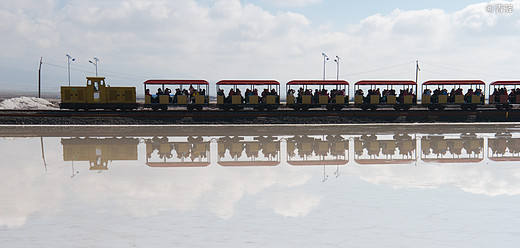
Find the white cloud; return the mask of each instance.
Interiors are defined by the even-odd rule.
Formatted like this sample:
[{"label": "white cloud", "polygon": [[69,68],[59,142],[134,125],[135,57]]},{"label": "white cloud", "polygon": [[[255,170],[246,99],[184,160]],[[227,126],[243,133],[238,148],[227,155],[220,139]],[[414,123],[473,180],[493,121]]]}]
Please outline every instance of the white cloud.
[{"label": "white cloud", "polygon": [[285,7],[302,7],[310,5],[318,4],[322,3],[322,0],[263,0],[263,2],[266,2],[272,4],[276,6]]},{"label": "white cloud", "polygon": [[[320,78],[322,74],[321,52],[342,57],[342,77],[352,82],[369,78],[414,78],[413,61],[418,58],[427,61],[448,61],[454,64],[483,66],[520,65],[518,41],[519,21],[520,12],[515,11],[511,14],[495,14],[485,12],[486,2],[470,5],[452,14],[439,9],[428,9],[408,11],[397,9],[388,14],[374,14],[355,23],[337,23],[333,25],[317,23],[298,13],[284,12],[272,13],[254,4],[231,0],[210,1],[209,5],[190,0],[186,1],[146,1],[140,0],[118,1],[98,1],[72,1],[63,6],[57,1],[38,2],[24,1],[1,5],[0,17],[7,22],[0,24],[1,43],[3,48],[0,53],[5,62],[0,61],[0,66],[25,68],[25,64],[42,56],[62,59],[61,66],[65,65],[64,53],[72,53],[77,59],[72,69],[81,66],[92,69],[87,60],[94,56],[101,58],[100,72],[107,76],[112,85],[139,85],[148,77],[187,78],[201,78],[213,81],[229,78],[263,78],[276,79],[282,82],[299,78]],[[443,77],[496,79],[502,75],[491,69],[475,70],[468,73],[422,66],[421,80]],[[44,75],[53,85],[52,91],[67,78],[62,68],[46,68]],[[411,61],[410,66],[391,71],[379,71],[367,74],[350,74],[401,63]],[[282,4],[300,5],[320,3],[319,1],[276,1]],[[126,78],[105,72],[105,70],[146,76]],[[87,73],[74,71],[73,80],[82,83]],[[332,62],[327,65],[327,76],[333,78],[336,69]],[[10,73],[2,81],[19,80],[20,76]],[[514,6],[520,6],[520,1],[513,1]],[[27,82],[35,79],[26,77]]]}]

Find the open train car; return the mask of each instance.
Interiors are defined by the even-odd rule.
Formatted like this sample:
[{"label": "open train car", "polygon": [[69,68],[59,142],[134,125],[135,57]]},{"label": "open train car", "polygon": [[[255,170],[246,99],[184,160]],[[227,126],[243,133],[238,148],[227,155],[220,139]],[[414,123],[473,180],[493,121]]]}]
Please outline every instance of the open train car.
[{"label": "open train car", "polygon": [[295,110],[307,110],[310,108],[325,108],[329,110],[340,110],[348,106],[349,102],[349,82],[342,80],[294,80],[286,83],[286,90],[287,94],[286,99],[286,107],[292,108]]},{"label": "open train car", "polygon": [[[480,80],[431,80],[423,83],[421,91],[423,92],[421,104],[433,111],[434,109],[442,110],[448,107],[459,107],[465,110],[475,110],[480,106],[484,106],[485,90],[485,83]],[[464,89],[467,89],[466,93],[464,93]],[[432,92],[431,88],[435,88]]]},{"label": "open train car", "polygon": [[[520,104],[520,81],[495,81],[490,84],[489,97],[489,104],[494,105],[498,110],[507,109],[512,109],[513,105]],[[493,90],[490,88],[493,87]],[[510,93],[507,91],[510,90]]]},{"label": "open train car", "polygon": [[[271,111],[280,108],[280,97],[279,93],[280,89],[280,83],[274,80],[222,80],[217,83],[217,107],[227,111],[232,109],[236,111],[246,108]],[[227,98],[225,92],[229,88],[228,94]]]},{"label": "open train car", "polygon": [[[366,110],[368,109],[375,110],[380,107],[392,107],[397,110],[409,110],[417,101],[416,95],[417,91],[417,86],[416,82],[408,80],[363,80],[355,83],[355,89],[354,106]],[[367,94],[365,95],[363,88],[367,89]],[[401,91],[398,93],[396,92],[396,88]],[[383,91],[379,90],[383,87]]]},{"label": "open train car", "polygon": [[[156,111],[160,109],[166,111],[170,107],[185,107],[190,111],[196,110],[201,111],[204,107],[209,105],[209,82],[202,80],[148,80],[144,82],[145,98],[145,103],[142,107],[149,108]],[[155,86],[158,91],[154,94],[150,93],[150,89]],[[169,87],[175,88],[175,92],[173,92]]]},{"label": "open train car", "polygon": [[78,111],[81,109],[87,111],[91,109],[109,109],[114,111],[118,109],[123,110],[136,109],[140,106],[136,102],[136,92],[135,87],[111,87],[106,84],[104,77],[87,77],[87,86],[61,86],[61,102],[59,105],[61,109],[71,109]]}]

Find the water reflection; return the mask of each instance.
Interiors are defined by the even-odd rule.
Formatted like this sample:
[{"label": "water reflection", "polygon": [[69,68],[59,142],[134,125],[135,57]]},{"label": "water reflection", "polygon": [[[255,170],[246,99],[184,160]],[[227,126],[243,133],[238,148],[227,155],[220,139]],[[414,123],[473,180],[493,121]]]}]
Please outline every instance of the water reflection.
[{"label": "water reflection", "polygon": [[447,137],[440,135],[430,135],[426,136],[421,139],[421,159],[426,162],[443,163],[477,163],[484,160],[484,138],[480,138],[475,134],[461,134],[457,137]]},{"label": "water reflection", "polygon": [[489,148],[488,152],[488,156],[490,160],[497,162],[516,161],[520,161],[520,138],[512,138],[512,133],[497,133],[494,137],[488,139],[488,144]]},{"label": "water reflection", "polygon": [[383,165],[398,164],[409,164],[417,160],[416,151],[416,139],[410,135],[395,134],[393,136],[380,139],[375,133],[370,135],[363,135],[354,139],[355,147],[355,161],[359,164]]},{"label": "water reflection", "polygon": [[157,137],[157,136],[150,139],[145,139],[146,149],[146,165],[153,167],[204,167],[210,165],[210,145],[209,147],[210,142],[199,136],[180,137],[184,140],[176,141],[170,141],[168,137]]},{"label": "water reflection", "polygon": [[89,161],[89,170],[108,170],[108,165],[109,161],[120,160],[137,160],[138,155],[137,148],[140,141],[136,138],[93,138],[89,137],[87,138],[62,138],[61,143],[63,147],[63,161]]},{"label": "water reflection", "polygon": [[[61,129],[0,138],[0,155],[3,159],[0,180],[0,196],[4,203],[0,207],[0,241],[15,242],[17,247],[50,246],[68,246],[51,242],[65,239],[76,246],[99,247],[108,239],[107,246],[125,247],[136,243],[115,243],[112,234],[160,243],[156,246],[223,246],[222,237],[234,237],[224,245],[238,247],[252,240],[264,247],[320,246],[321,236],[312,241],[315,232],[330,234],[327,238],[340,245],[346,239],[357,244],[366,244],[376,235],[387,234],[385,241],[398,237],[392,246],[400,246],[405,239],[401,234],[415,235],[412,240],[446,240],[451,234],[450,243],[466,241],[467,247],[478,246],[478,242],[471,243],[476,233],[482,233],[481,227],[515,228],[520,214],[515,210],[520,194],[520,167],[516,166],[520,158],[520,131],[494,127],[465,131],[470,128],[449,128],[413,127],[408,130],[383,127],[309,127],[307,131],[291,127],[253,128],[249,131],[201,127],[153,131],[134,129],[125,133],[119,129],[76,133]],[[156,230],[170,230],[173,222],[176,226],[163,243]],[[69,175],[72,165],[81,173],[71,179]],[[273,239],[275,243],[262,243],[266,236]],[[300,243],[289,243],[303,236],[307,237]],[[26,151],[25,156],[11,156],[20,151]],[[379,243],[372,246],[383,247],[387,245]],[[516,236],[504,233],[505,238]],[[71,240],[82,235],[81,240]]]},{"label": "water reflection", "polygon": [[269,136],[241,137],[242,136],[229,136],[218,138],[218,164],[222,166],[275,166],[280,164],[280,142],[277,138]]},{"label": "water reflection", "polygon": [[[207,167],[215,160],[219,166],[277,166],[284,163],[293,166],[318,166],[370,165],[415,164],[419,162],[444,164],[449,163],[478,163],[485,160],[485,151],[489,149],[488,156],[489,161],[520,161],[520,138],[514,138],[511,133],[498,133],[488,138],[474,133],[450,134],[375,134],[359,135],[317,134],[266,136],[154,136],[150,138],[140,137],[87,137],[61,138],[63,149],[63,161],[88,161],[90,170],[107,170],[110,161],[138,160],[138,146],[143,142],[146,148],[145,164],[150,167]],[[212,143],[216,143],[216,158],[212,158]],[[353,161],[350,161],[350,146],[354,146]],[[416,156],[419,149],[421,156]]]}]

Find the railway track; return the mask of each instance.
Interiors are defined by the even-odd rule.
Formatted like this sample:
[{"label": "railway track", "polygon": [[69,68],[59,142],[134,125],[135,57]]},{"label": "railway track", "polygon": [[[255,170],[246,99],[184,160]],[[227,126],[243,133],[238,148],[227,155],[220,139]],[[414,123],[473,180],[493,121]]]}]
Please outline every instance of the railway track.
[{"label": "railway track", "polygon": [[209,109],[199,112],[192,112],[184,110],[154,111],[147,110],[127,111],[84,111],[56,110],[0,110],[0,124],[6,124],[10,119],[14,120],[21,118],[28,120],[33,119],[36,121],[40,118],[44,124],[44,118],[64,119],[67,118],[82,119],[80,118],[89,119],[96,118],[102,120],[106,120],[112,118],[129,119],[150,120],[180,120],[193,119],[188,123],[195,123],[199,120],[205,120],[200,123],[208,123],[212,120],[219,122],[223,122],[240,123],[240,120],[248,120],[247,123],[251,123],[251,120],[258,119],[269,119],[269,122],[282,123],[285,121],[292,124],[291,119],[297,123],[303,121],[312,123],[312,119],[319,119],[319,123],[327,123],[327,118],[334,119],[333,123],[340,123],[344,121],[348,123],[363,122],[431,122],[440,121],[444,122],[503,121],[520,121],[520,109],[516,109],[505,111],[500,111],[490,108],[471,111],[465,111],[458,109],[448,109],[441,111],[431,111],[417,108],[406,111],[396,111],[392,109],[381,109],[374,111],[366,111],[355,109],[349,109],[338,111],[316,110],[303,111],[285,110],[281,110],[269,112],[251,111],[246,110],[236,111],[226,111]]}]

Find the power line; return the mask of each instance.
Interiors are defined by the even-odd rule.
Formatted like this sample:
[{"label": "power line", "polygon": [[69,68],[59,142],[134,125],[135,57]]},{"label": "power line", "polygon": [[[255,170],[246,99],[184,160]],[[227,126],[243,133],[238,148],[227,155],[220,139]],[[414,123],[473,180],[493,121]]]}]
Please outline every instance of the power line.
[{"label": "power line", "polygon": [[372,70],[360,72],[355,73],[345,74],[341,75],[342,77],[356,75],[370,73],[374,72],[381,71],[398,67],[406,65],[410,65],[408,64],[412,63],[416,61],[412,61],[408,62],[391,66],[378,68]]}]

